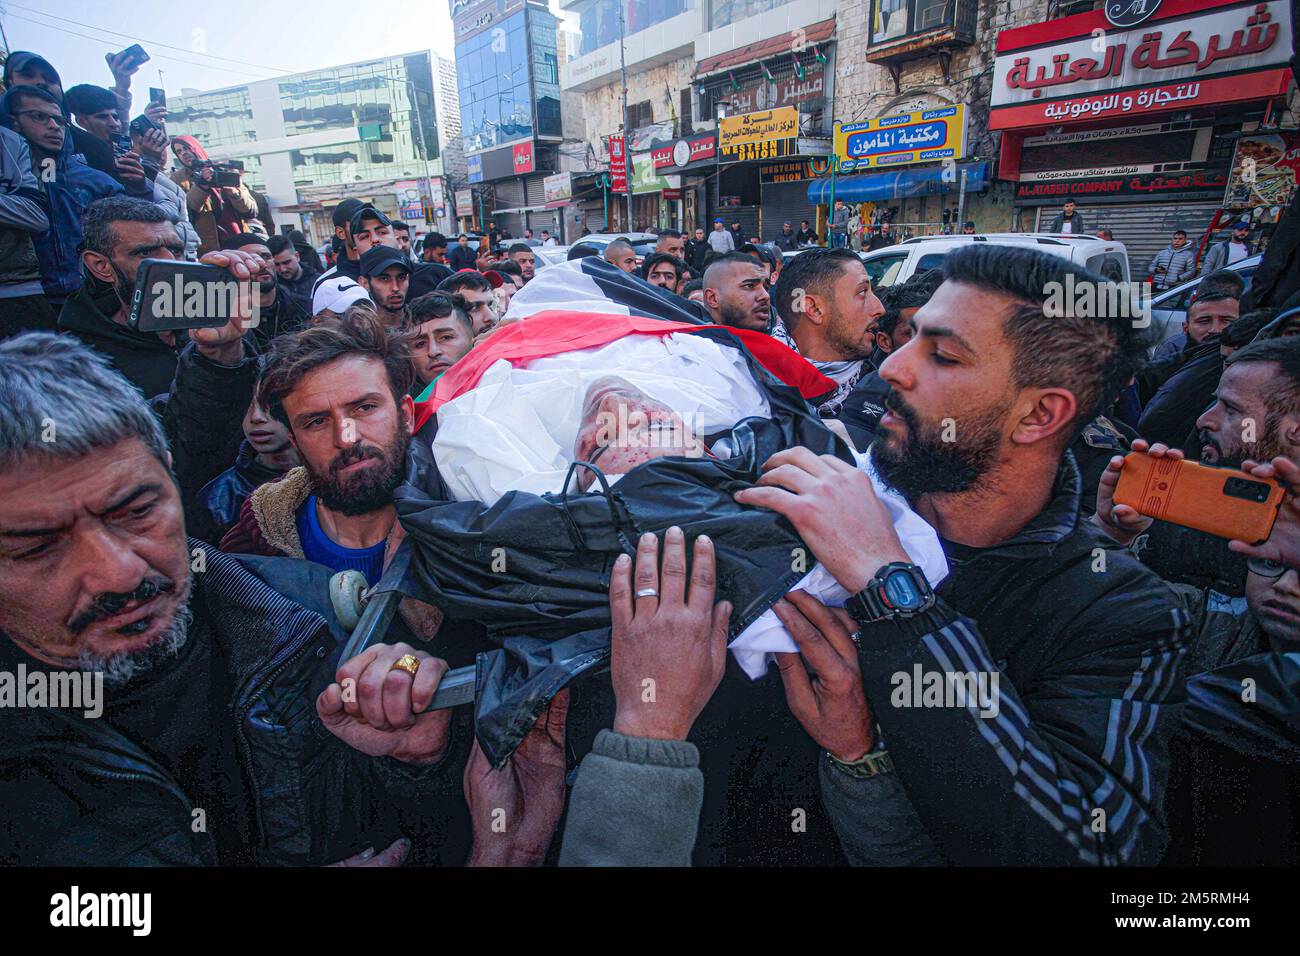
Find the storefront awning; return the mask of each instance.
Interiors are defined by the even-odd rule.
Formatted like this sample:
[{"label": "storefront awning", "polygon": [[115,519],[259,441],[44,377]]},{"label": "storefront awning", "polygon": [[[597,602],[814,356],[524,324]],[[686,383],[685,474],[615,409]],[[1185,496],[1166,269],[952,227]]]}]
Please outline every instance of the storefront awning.
[{"label": "storefront awning", "polygon": [[[978,191],[987,187],[989,164],[985,162],[957,164],[956,177],[945,178],[945,167],[934,167],[894,170],[836,177],[834,197],[852,203],[899,199],[959,191],[961,171],[966,171],[966,191]],[[828,176],[808,184],[808,200],[812,205],[829,204],[831,192],[831,181]]]}]

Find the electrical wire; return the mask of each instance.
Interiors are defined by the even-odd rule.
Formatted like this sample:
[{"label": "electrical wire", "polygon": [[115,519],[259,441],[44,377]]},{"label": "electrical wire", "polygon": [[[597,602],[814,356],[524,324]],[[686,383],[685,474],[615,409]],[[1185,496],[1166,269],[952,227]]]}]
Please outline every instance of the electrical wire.
[{"label": "electrical wire", "polygon": [[[251,67],[274,73],[284,73],[283,69],[268,67],[263,65],[184,48],[149,39],[80,22],[14,3],[7,3],[6,6],[27,11],[45,17],[107,34],[148,44],[152,47],[160,47],[184,53],[188,53],[209,58]],[[50,27],[56,29],[60,28]]]}]

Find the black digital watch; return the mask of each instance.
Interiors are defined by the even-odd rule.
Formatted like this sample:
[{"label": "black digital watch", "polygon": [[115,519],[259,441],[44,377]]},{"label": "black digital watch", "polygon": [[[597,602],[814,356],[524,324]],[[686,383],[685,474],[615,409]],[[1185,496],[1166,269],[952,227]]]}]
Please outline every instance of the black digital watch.
[{"label": "black digital watch", "polygon": [[904,562],[893,562],[882,567],[863,590],[851,596],[845,604],[845,609],[860,625],[889,620],[908,619],[924,613],[934,606],[936,598],[922,570],[916,565]]}]

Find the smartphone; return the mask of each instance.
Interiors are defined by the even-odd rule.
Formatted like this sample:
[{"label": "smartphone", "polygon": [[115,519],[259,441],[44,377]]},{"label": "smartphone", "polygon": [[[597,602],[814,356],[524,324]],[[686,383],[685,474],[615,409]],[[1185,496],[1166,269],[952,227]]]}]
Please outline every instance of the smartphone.
[{"label": "smartphone", "polygon": [[1130,506],[1144,515],[1206,532],[1216,536],[1259,544],[1269,537],[1285,493],[1284,489],[1276,480],[1257,478],[1237,469],[1213,467],[1196,462],[1153,457],[1142,452],[1126,455],[1113,502]]},{"label": "smartphone", "polygon": [[124,56],[137,66],[149,61],[150,57],[141,45],[134,44],[117,54],[120,57]]},{"label": "smartphone", "polygon": [[156,103],[160,105],[166,106],[166,94],[164,89],[160,88],[149,88],[149,97],[151,103]]},{"label": "smartphone", "polygon": [[119,157],[131,151],[132,147],[131,135],[120,134],[112,134],[110,138],[112,143],[114,156]]},{"label": "smartphone", "polygon": [[237,313],[240,296],[240,282],[227,270],[217,266],[180,260],[144,259],[137,268],[135,290],[128,319],[129,327],[142,332],[156,332],[225,326]]},{"label": "smartphone", "polygon": [[133,119],[129,125],[129,130],[132,135],[141,135],[150,130],[158,130],[161,128],[145,115],[141,114]]},{"label": "smartphone", "polygon": [[241,183],[241,178],[239,172],[229,169],[215,168],[212,185],[219,187],[238,188]]}]

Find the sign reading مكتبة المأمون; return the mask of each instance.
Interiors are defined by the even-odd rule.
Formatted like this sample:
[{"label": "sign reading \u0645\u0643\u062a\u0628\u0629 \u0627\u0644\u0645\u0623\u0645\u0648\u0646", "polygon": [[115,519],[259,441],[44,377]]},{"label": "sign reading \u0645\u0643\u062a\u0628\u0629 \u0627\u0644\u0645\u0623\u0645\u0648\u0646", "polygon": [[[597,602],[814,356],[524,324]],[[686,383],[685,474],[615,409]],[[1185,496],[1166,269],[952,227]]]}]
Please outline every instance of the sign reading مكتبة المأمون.
[{"label": "sign reading \u0645\u0643\u062a\u0628\u0629 \u0627\u0644\u0645\u0623\u0645\u0648\u0646", "polygon": [[965,155],[967,134],[965,107],[961,104],[876,118],[859,123],[835,123],[834,152],[840,173],[863,169],[960,159]]}]

